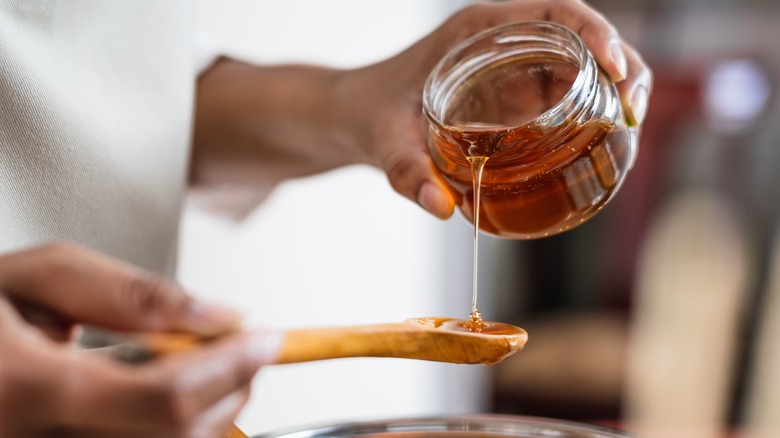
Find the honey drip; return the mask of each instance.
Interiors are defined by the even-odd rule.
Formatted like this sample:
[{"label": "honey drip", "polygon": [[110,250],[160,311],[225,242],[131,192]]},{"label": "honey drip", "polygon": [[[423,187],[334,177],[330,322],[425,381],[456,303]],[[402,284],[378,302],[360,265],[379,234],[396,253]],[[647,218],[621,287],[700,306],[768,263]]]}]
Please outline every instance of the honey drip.
[{"label": "honey drip", "polygon": [[477,306],[478,294],[478,242],[479,244],[480,190],[483,171],[488,158],[485,156],[470,156],[468,159],[471,165],[473,185],[474,225],[473,264],[473,276],[472,295],[471,312],[468,320],[465,326],[472,332],[481,332],[485,325],[483,321],[482,315]]},{"label": "honey drip", "polygon": [[479,310],[475,310],[471,312],[468,320],[463,323],[463,326],[467,328],[470,332],[479,333],[486,327],[486,325]]}]

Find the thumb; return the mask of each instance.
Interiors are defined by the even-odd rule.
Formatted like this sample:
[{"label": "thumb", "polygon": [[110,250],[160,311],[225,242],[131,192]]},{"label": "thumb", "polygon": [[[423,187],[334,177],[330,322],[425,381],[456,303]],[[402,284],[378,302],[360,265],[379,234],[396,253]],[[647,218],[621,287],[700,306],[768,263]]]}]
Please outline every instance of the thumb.
[{"label": "thumb", "polygon": [[400,148],[394,150],[383,159],[381,164],[385,168],[390,183],[397,192],[419,204],[424,209],[441,219],[448,219],[452,214],[454,209],[455,201],[445,186],[441,178],[435,171],[429,155],[423,151],[409,148]]},{"label": "thumb", "polygon": [[205,336],[212,336],[237,329],[242,319],[238,313],[216,306],[196,301],[179,286],[159,275],[150,273],[95,252],[71,245],[57,244],[0,256],[0,290],[7,294],[61,314],[75,321],[110,329],[132,331],[186,331]]}]

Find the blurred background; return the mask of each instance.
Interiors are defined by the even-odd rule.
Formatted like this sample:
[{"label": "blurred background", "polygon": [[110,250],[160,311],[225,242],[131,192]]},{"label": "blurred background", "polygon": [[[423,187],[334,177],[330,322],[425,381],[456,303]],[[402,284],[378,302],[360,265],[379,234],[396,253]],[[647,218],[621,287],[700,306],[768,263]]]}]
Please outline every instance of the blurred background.
[{"label": "blurred background", "polygon": [[[238,424],[251,433],[322,422],[475,412],[497,412],[616,424],[657,437],[719,437],[732,430],[758,437],[780,437],[780,285],[780,107],[776,93],[780,71],[780,5],[772,0],[597,0],[591,1],[645,57],[655,72],[654,88],[635,166],[620,193],[600,215],[569,233],[535,241],[480,240],[480,306],[488,319],[514,323],[528,329],[530,342],[518,357],[489,368],[382,359],[352,359],[265,369]],[[392,191],[382,173],[366,167],[351,167],[261,190],[264,201],[240,222],[213,217],[191,206],[185,214],[181,239],[180,280],[201,295],[246,310],[249,325],[285,328],[393,322],[416,316],[467,316],[470,306],[472,229],[460,216],[441,223]],[[423,0],[366,1],[352,0],[223,1],[200,0],[200,20],[203,44],[258,63],[305,62],[344,68],[358,67],[394,55],[431,30],[469,1]]]}]

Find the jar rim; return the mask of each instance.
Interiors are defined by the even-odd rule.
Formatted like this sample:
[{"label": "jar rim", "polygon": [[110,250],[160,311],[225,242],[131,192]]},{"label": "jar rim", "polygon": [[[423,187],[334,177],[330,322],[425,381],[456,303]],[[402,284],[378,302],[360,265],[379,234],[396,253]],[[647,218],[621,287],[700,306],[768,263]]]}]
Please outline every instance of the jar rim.
[{"label": "jar rim", "polygon": [[[555,104],[534,118],[516,126],[506,126],[507,129],[512,129],[542,125],[550,121],[563,121],[572,110],[571,104],[583,90],[594,83],[597,75],[595,62],[581,38],[573,31],[562,25],[547,21],[521,21],[501,25],[484,30],[472,36],[461,42],[449,51],[433,68],[426,81],[423,92],[423,111],[429,120],[441,129],[457,128],[444,123],[442,111],[436,109],[436,101],[438,88],[447,75],[442,76],[442,71],[459,58],[468,49],[480,41],[488,39],[505,40],[510,37],[518,41],[525,39],[529,41],[540,41],[545,37],[560,36],[558,44],[569,44],[576,59],[575,64],[579,69],[576,77],[563,97]],[[548,34],[532,36],[528,34],[533,30],[546,30]],[[492,64],[488,63],[470,73],[472,75]]]}]

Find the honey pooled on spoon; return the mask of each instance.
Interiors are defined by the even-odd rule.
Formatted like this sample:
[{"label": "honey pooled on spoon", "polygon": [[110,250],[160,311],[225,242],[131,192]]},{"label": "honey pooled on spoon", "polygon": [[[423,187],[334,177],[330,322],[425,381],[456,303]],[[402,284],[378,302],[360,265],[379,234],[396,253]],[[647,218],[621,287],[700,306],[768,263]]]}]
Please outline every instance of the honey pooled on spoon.
[{"label": "honey pooled on spoon", "polygon": [[[417,359],[462,364],[476,364],[491,365],[500,362],[522,350],[527,340],[527,333],[522,328],[506,323],[482,321],[478,332],[469,328],[469,321],[442,317],[415,318],[396,325],[405,327],[413,334],[413,338],[406,339],[408,346],[401,347],[396,343],[394,355]],[[401,352],[407,350],[406,354]]]},{"label": "honey pooled on spoon", "polygon": [[472,325],[476,323],[472,319],[466,320],[462,320],[442,317],[438,318],[418,318],[411,320],[424,325],[428,324],[438,329],[445,331],[468,333],[481,336],[525,336],[526,332],[521,328],[507,323],[488,321],[484,321],[480,316],[478,328]]},{"label": "honey pooled on spoon", "polygon": [[469,316],[469,319],[465,321],[462,325],[466,328],[471,332],[479,333],[486,328],[486,324],[483,319],[481,313],[478,309],[474,308]]}]

